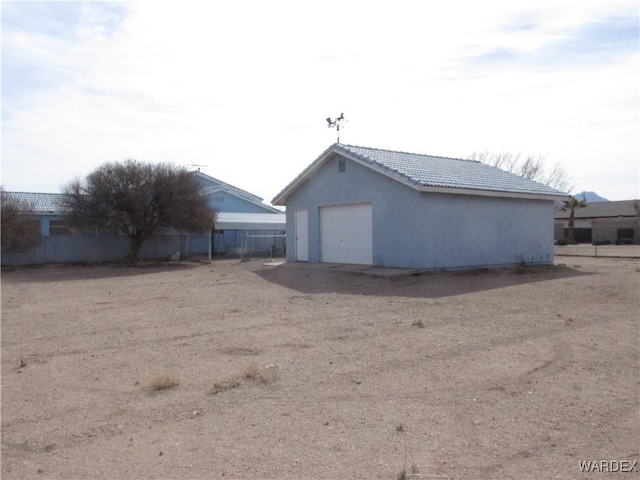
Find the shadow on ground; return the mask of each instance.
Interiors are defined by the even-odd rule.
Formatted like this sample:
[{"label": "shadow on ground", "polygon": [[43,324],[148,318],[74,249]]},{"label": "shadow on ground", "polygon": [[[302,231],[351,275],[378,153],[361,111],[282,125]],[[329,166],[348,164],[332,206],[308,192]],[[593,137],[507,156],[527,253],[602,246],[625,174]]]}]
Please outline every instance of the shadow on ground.
[{"label": "shadow on ground", "polygon": [[304,264],[283,264],[273,267],[254,271],[254,273],[269,282],[306,294],[336,293],[340,294],[415,297],[426,298],[437,298],[483,291],[594,274],[563,265],[544,267],[525,268],[520,270],[492,269],[482,269],[454,272],[446,272],[399,275],[388,277],[374,276],[359,272],[318,268],[310,268]]},{"label": "shadow on ground", "polygon": [[184,270],[202,266],[204,262],[182,261],[171,262],[165,261],[156,262],[140,262],[132,264],[120,263],[86,264],[51,264],[30,266],[2,267],[2,279],[3,283],[33,282],[36,273],[38,282],[56,282],[78,280],[90,280],[107,278],[126,277],[154,273]]}]

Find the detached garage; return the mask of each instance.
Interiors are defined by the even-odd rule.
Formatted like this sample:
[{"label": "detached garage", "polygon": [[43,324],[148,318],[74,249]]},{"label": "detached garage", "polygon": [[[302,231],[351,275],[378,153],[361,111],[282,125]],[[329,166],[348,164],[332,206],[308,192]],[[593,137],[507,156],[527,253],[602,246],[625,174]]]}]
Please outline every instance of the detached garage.
[{"label": "detached garage", "polygon": [[520,263],[535,264],[549,264],[553,263],[554,201],[566,199],[567,195],[552,188],[476,161],[432,156],[338,144],[334,144],[324,152],[274,198],[273,205],[287,206],[287,260],[430,269],[512,265]]}]

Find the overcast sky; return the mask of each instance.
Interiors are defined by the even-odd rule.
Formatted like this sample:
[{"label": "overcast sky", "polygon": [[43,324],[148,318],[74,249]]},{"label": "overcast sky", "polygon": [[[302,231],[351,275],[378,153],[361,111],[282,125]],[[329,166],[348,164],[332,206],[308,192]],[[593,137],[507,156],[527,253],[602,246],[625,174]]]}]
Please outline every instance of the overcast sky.
[{"label": "overcast sky", "polygon": [[466,159],[474,151],[510,152],[545,156],[549,165],[559,162],[573,179],[573,192],[591,190],[611,200],[639,198],[639,64],[638,2],[634,0],[528,1],[499,0],[430,2],[415,0],[374,1],[324,0],[320,2],[270,0],[228,1],[130,1],[126,2],[2,2],[2,185],[9,191],[57,192],[74,177],[84,176],[104,162],[129,158],[200,166],[202,172],[259,195],[268,202],[302,170],[336,140],[336,130],[328,128],[325,119],[343,113],[348,120],[341,131],[341,143]]}]

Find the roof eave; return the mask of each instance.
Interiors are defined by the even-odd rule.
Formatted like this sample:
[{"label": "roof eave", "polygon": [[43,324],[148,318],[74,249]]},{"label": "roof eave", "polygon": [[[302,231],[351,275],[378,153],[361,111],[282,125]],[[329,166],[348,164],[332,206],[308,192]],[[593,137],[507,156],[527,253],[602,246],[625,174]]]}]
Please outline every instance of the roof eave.
[{"label": "roof eave", "polygon": [[280,212],[273,207],[262,202],[260,197],[253,196],[253,198],[249,198],[237,194],[233,191],[223,186],[215,186],[203,190],[202,193],[204,195],[210,195],[219,192],[223,192],[228,194],[234,197],[265,209],[269,210],[274,213]]},{"label": "roof eave", "polygon": [[211,176],[199,171],[197,172],[193,172],[197,175],[213,181],[218,183],[217,187],[210,187],[211,189],[216,188],[222,189],[229,192],[232,190],[236,192],[236,196],[241,197],[245,196],[250,197],[259,202],[257,203],[261,203],[264,199],[252,193],[235,186]]},{"label": "roof eave", "polygon": [[272,205],[282,206],[286,206],[286,203],[289,196],[314,173],[335,151],[336,143],[328,148],[313,162],[295,178],[278,194],[274,198],[271,202]]},{"label": "roof eave", "polygon": [[438,187],[422,185],[416,189],[422,192],[429,193],[438,193],[492,197],[528,199],[555,201],[568,199],[569,195],[542,194],[521,192],[515,192],[488,190],[473,189],[446,187]]}]

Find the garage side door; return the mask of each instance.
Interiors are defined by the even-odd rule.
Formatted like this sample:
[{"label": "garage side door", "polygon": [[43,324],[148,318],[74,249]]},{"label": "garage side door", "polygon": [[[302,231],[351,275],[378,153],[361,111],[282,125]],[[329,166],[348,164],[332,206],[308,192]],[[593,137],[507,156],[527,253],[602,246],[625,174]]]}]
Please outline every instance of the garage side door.
[{"label": "garage side door", "polygon": [[296,261],[308,261],[308,210],[295,210],[295,251]]},{"label": "garage side door", "polygon": [[372,240],[372,204],[352,204],[338,206],[322,207],[320,212],[321,222],[321,256],[322,262],[333,263],[342,263],[371,265],[373,257]]}]

